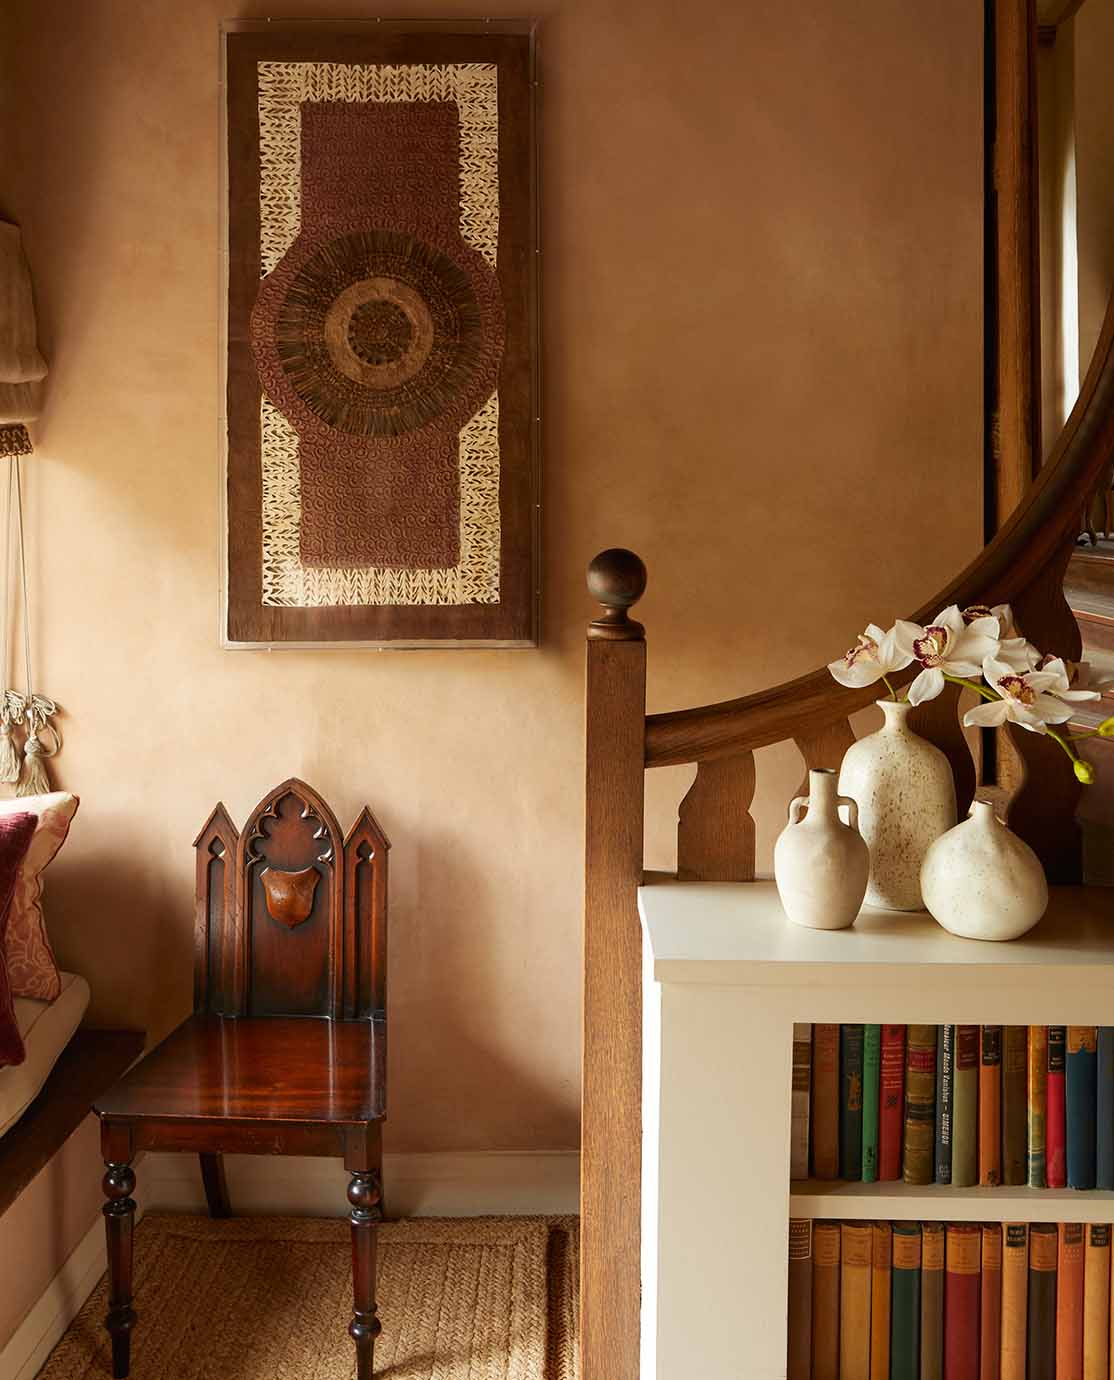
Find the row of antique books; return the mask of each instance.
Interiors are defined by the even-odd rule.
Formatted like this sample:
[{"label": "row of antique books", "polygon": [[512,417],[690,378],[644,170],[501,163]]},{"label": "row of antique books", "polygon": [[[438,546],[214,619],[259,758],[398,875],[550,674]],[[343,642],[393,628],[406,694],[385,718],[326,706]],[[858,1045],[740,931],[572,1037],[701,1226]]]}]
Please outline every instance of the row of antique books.
[{"label": "row of antique books", "polygon": [[794,1026],[790,1177],[794,1179],[903,1180],[909,1184],[1004,1185],[1114,1189],[1114,1027],[1068,1026],[798,1024]]},{"label": "row of antique books", "polygon": [[845,1222],[793,1219],[789,1231],[788,1380],[1110,1380],[1111,1228],[1109,1224]]}]

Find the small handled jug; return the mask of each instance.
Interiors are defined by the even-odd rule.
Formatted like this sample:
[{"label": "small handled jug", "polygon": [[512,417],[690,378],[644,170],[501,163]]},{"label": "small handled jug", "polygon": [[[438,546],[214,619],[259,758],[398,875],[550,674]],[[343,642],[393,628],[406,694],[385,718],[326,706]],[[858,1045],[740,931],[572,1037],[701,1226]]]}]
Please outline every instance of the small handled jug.
[{"label": "small handled jug", "polygon": [[[825,768],[809,771],[809,797],[797,797],[789,805],[789,822],[779,837],[774,849],[774,872],[779,894],[788,918],[800,926],[817,929],[841,929],[852,925],[862,906],[870,871],[869,849],[858,831],[858,806],[852,798],[837,795],[837,773]],[[849,823],[845,824],[838,815],[841,805],[848,810]]]}]

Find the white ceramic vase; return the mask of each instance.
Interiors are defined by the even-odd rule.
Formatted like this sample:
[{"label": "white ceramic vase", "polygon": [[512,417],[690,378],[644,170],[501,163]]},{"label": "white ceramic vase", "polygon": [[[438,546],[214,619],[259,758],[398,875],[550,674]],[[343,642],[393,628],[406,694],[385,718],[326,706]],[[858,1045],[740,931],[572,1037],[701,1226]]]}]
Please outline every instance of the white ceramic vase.
[{"label": "white ceramic vase", "polygon": [[[854,800],[838,796],[834,771],[813,769],[809,773],[809,796],[794,798],[789,807],[789,823],[778,838],[774,852],[774,873],[782,904],[791,922],[814,929],[840,929],[852,925],[861,908],[869,872],[869,851],[857,829],[857,808]],[[839,817],[839,805],[847,806],[851,822],[845,825]]]},{"label": "white ceramic vase", "polygon": [[921,866],[931,844],[957,823],[954,781],[949,761],[941,751],[913,731],[907,721],[911,707],[908,703],[880,700],[885,722],[880,730],[855,742],[844,755],[839,777],[839,792],[858,802],[858,829],[869,847],[871,864],[865,904],[873,907],[906,911],[923,909],[920,880]]},{"label": "white ceramic vase", "polygon": [[1040,919],[1048,905],[1048,888],[1044,871],[1034,851],[997,819],[991,803],[974,801],[970,818],[940,837],[928,850],[920,877],[926,908],[945,929],[964,938],[998,941],[1013,940],[1030,930]]}]

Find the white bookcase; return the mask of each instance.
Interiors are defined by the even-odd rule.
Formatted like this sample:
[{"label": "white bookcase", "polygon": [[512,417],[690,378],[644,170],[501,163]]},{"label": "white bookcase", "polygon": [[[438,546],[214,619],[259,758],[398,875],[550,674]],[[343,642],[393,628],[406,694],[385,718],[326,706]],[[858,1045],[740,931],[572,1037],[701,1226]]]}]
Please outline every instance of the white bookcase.
[{"label": "white bookcase", "polygon": [[900,1184],[789,1183],[789,1155],[793,1022],[1114,1024],[1114,889],[1054,888],[1049,911],[1031,935],[1005,945],[963,940],[949,935],[927,915],[865,910],[850,930],[823,933],[794,927],[784,916],[773,883],[707,884],[664,881],[640,888],[639,905],[644,931],[642,1380],[784,1380],[786,1372],[787,1228],[789,1217],[1017,1221],[1114,1221],[1114,1193],[1016,1188],[913,1187]]}]

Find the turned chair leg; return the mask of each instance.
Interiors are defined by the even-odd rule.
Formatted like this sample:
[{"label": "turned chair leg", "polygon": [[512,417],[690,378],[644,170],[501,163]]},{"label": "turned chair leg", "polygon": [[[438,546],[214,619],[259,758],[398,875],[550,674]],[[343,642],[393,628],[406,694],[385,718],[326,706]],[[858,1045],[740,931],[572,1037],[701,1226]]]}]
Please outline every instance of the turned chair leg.
[{"label": "turned chair leg", "polygon": [[375,1295],[376,1285],[376,1254],[378,1207],[380,1196],[378,1175],[373,1171],[357,1171],[352,1174],[346,1193],[351,1209],[354,1311],[348,1330],[356,1346],[357,1364],[357,1380],[372,1380],[374,1365],[374,1343],[381,1330]]},{"label": "turned chair leg", "polygon": [[223,1156],[219,1154],[201,1153],[199,1158],[204,1190],[210,1217],[216,1219],[226,1219],[232,1216],[224,1169]]},{"label": "turned chair leg", "polygon": [[131,1334],[137,1319],[132,1303],[133,1259],[133,1233],[136,1204],[131,1196],[136,1184],[135,1174],[128,1164],[108,1162],[103,1180],[103,1189],[107,1199],[103,1208],[106,1224],[108,1267],[108,1294],[109,1310],[105,1322],[112,1344],[112,1363],[114,1380],[124,1380],[129,1375]]}]

